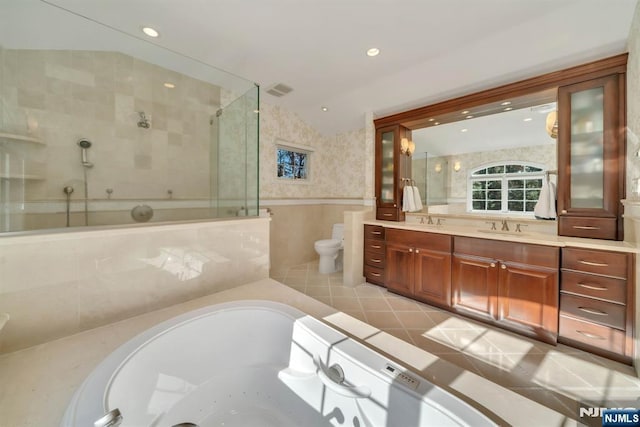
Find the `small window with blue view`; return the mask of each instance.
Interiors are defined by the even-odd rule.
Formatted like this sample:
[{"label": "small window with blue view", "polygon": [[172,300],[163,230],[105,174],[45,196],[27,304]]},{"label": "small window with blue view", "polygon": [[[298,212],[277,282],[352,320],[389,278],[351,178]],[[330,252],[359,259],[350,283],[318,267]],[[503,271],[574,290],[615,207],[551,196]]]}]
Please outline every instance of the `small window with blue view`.
[{"label": "small window with blue view", "polygon": [[306,180],[308,177],[308,170],[309,152],[296,151],[286,148],[277,148],[277,178],[296,180]]}]

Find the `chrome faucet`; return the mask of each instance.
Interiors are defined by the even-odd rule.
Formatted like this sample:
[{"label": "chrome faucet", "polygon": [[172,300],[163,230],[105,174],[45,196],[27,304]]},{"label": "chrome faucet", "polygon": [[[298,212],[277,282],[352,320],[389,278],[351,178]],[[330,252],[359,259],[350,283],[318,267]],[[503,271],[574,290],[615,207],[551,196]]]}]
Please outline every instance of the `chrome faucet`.
[{"label": "chrome faucet", "polygon": [[115,408],[110,411],[106,413],[103,417],[94,422],[94,427],[115,427],[119,426],[122,422],[123,418],[119,409]]},{"label": "chrome faucet", "polygon": [[428,215],[428,219],[427,224],[429,225],[433,225],[434,223],[432,218],[431,215]]},{"label": "chrome faucet", "polygon": [[509,228],[507,220],[502,220],[501,232],[502,231],[509,231]]},{"label": "chrome faucet", "polygon": [[521,227],[525,227],[528,225],[524,224],[517,223],[516,226],[515,231],[518,232],[522,232]]},{"label": "chrome faucet", "polygon": [[490,230],[497,230],[496,226],[496,222],[494,221],[488,221],[485,223],[490,224],[491,224],[491,226]]},{"label": "chrome faucet", "polygon": [[441,226],[442,224],[445,220],[441,218],[437,218],[437,222],[436,224],[437,226]]}]

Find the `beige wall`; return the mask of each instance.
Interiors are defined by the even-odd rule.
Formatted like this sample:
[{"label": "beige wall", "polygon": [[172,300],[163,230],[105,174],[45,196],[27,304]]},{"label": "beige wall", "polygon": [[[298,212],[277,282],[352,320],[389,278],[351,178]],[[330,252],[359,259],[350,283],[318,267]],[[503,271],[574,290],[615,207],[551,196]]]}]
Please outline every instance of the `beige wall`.
[{"label": "beige wall", "polygon": [[250,282],[268,277],[269,253],[269,221],[264,218],[247,218],[235,220],[97,230],[85,230],[72,232],[11,237],[5,236],[0,239],[0,313],[9,313],[10,319],[0,333],[0,353],[10,352],[107,324]]},{"label": "beige wall", "polygon": [[318,204],[305,205],[269,206],[272,212],[270,252],[271,256],[271,268],[272,274],[278,274],[282,269],[312,261],[318,258],[314,248],[315,240],[327,239],[331,237],[333,223],[344,223],[344,211],[361,210],[365,208],[360,205]]}]

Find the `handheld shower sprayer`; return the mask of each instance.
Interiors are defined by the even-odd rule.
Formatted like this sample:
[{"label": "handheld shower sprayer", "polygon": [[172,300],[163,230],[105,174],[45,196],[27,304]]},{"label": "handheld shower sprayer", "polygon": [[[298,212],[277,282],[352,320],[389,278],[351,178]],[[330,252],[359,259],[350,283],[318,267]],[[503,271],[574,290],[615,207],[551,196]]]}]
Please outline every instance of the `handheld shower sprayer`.
[{"label": "handheld shower sprayer", "polygon": [[77,144],[81,147],[81,157],[82,165],[87,168],[89,168],[93,167],[93,163],[89,162],[88,160],[88,156],[87,152],[88,148],[90,148],[92,144],[89,140],[83,138],[79,140]]}]

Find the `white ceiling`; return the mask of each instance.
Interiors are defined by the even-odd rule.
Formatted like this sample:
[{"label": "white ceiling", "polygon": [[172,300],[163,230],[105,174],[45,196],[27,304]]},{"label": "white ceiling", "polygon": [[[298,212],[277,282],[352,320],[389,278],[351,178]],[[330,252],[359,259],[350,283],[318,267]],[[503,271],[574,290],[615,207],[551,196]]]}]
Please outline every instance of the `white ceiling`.
[{"label": "white ceiling", "polygon": [[438,156],[447,156],[467,153],[492,151],[511,148],[526,147],[551,144],[555,146],[556,140],[550,137],[546,131],[546,118],[548,113],[556,109],[556,102],[548,104],[513,110],[451,123],[428,127],[412,131],[412,139],[416,146],[414,158],[424,157],[427,152],[429,157]]},{"label": "white ceiling", "polygon": [[[624,52],[637,0],[168,0],[50,0],[55,4],[100,22],[140,37],[140,26],[152,26],[162,33],[155,43],[259,83],[264,89],[275,83],[284,83],[295,90],[281,99],[262,92],[262,99],[268,103],[283,106],[298,113],[304,120],[326,135],[361,128],[365,125],[365,113],[371,112],[378,117],[574,65]],[[0,7],[21,4],[38,3],[33,0],[0,0]],[[369,58],[364,53],[370,46],[381,49],[379,57]],[[43,32],[37,35],[44,39],[57,37]],[[67,37],[75,31],[69,27]],[[328,112],[321,111],[322,106],[328,107]]]}]

